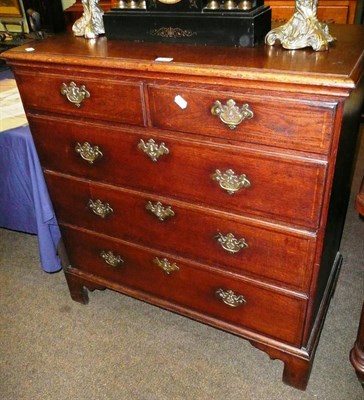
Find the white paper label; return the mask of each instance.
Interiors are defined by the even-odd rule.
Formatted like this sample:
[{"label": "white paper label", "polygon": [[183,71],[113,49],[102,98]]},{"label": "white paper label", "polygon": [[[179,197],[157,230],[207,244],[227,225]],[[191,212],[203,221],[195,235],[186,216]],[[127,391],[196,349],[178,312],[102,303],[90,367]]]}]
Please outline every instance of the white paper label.
[{"label": "white paper label", "polygon": [[31,52],[35,50],[34,48],[30,47],[29,47],[24,50],[27,52]]},{"label": "white paper label", "polygon": [[177,95],[174,100],[177,105],[182,109],[186,109],[187,107],[187,101],[182,97],[183,96]]},{"label": "white paper label", "polygon": [[163,62],[169,62],[173,61],[173,58],[169,57],[158,57],[154,60],[156,61]]}]

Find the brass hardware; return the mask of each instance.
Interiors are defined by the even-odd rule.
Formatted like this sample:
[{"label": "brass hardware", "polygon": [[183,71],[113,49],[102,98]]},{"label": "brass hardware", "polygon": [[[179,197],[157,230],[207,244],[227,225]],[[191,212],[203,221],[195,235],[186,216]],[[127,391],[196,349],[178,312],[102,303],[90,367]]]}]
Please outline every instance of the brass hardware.
[{"label": "brass hardware", "polygon": [[232,233],[228,233],[225,237],[223,234],[219,233],[215,237],[223,249],[232,254],[237,253],[242,249],[247,248],[249,247],[244,238],[239,239],[239,240],[235,238],[235,237]]},{"label": "brass hardware", "polygon": [[136,0],[132,0],[128,2],[128,8],[131,9],[137,9],[139,8],[138,3]]},{"label": "brass hardware", "polygon": [[153,204],[151,201],[148,201],[145,206],[145,208],[153,214],[161,221],[163,221],[175,215],[174,211],[172,210],[170,206],[164,207],[162,203],[161,202],[157,202]]},{"label": "brass hardware", "polygon": [[230,10],[232,10],[236,8],[236,5],[234,1],[232,0],[226,0],[224,3],[224,8]]},{"label": "brass hardware", "polygon": [[61,89],[61,94],[66,96],[69,102],[70,102],[76,106],[76,107],[80,107],[83,100],[90,97],[90,93],[89,93],[86,88],[84,84],[79,88],[76,84],[75,82],[71,81],[69,85],[65,83],[62,84]]},{"label": "brass hardware", "polygon": [[102,218],[106,218],[109,214],[113,213],[113,209],[110,207],[109,203],[104,203],[100,200],[98,199],[94,201],[95,200],[90,199],[88,203],[88,207],[91,209],[94,214],[101,217]]},{"label": "brass hardware", "polygon": [[119,255],[115,255],[112,251],[106,251],[102,250],[100,253],[100,257],[109,265],[113,267],[117,267],[124,263],[124,261]]},{"label": "brass hardware", "polygon": [[216,169],[215,174],[211,175],[213,180],[219,182],[220,187],[225,190],[226,190],[228,194],[233,194],[243,188],[247,188],[251,186],[250,182],[247,178],[245,174],[239,175],[241,176],[236,175],[232,169],[227,170],[224,174],[220,170]]},{"label": "brass hardware", "polygon": [[211,10],[215,10],[219,9],[220,5],[218,1],[216,0],[209,0],[207,4],[206,8]]},{"label": "brass hardware", "polygon": [[117,7],[119,9],[123,9],[128,8],[127,3],[125,0],[120,0],[119,2],[118,0]]},{"label": "brass hardware", "polygon": [[172,272],[180,270],[179,269],[179,267],[174,263],[171,264],[168,260],[169,259],[165,258],[161,260],[157,257],[155,259],[154,257],[153,263],[154,263],[159,267],[168,275],[170,275]]},{"label": "brass hardware", "polygon": [[163,142],[159,145],[152,139],[149,139],[147,143],[145,143],[143,139],[140,139],[140,141],[138,145],[138,149],[142,150],[145,153],[150,157],[152,161],[156,162],[160,156],[164,155],[169,154],[169,150]]},{"label": "brass hardware", "polygon": [[336,39],[330,35],[327,23],[320,22],[317,18],[317,7],[318,1],[296,0],[295,5],[295,10],[293,15],[288,22],[281,26],[271,30],[266,36],[265,39],[266,44],[270,45],[274,45],[277,40],[284,48],[293,50],[308,47],[312,47],[313,50],[318,51],[328,50],[329,43]]},{"label": "brass hardware", "polygon": [[86,161],[90,164],[92,164],[98,159],[102,158],[103,154],[100,150],[98,146],[91,146],[91,144],[85,141],[82,145],[78,142],[75,147],[75,151]]},{"label": "brass hardware", "polygon": [[236,295],[232,290],[228,290],[226,291],[220,288],[221,289],[216,290],[215,295],[227,305],[234,308],[239,306],[242,305],[246,304],[246,301],[243,295]]},{"label": "brass hardware", "polygon": [[250,109],[248,104],[244,104],[239,108],[234,100],[230,99],[226,101],[226,105],[224,105],[217,99],[211,109],[211,114],[219,117],[221,121],[225,124],[232,130],[236,128],[243,120],[253,118],[254,114]]},{"label": "brass hardware", "polygon": [[253,6],[251,1],[249,0],[241,0],[238,5],[238,9],[246,11],[246,10],[250,10]]}]

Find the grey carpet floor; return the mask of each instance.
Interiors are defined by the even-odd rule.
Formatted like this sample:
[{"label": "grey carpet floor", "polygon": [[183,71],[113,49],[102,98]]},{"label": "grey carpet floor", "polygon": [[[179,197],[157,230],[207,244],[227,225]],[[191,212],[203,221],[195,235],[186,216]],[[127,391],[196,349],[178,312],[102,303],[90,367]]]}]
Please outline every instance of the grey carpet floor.
[{"label": "grey carpet floor", "polygon": [[279,361],[274,361],[242,339],[180,316],[108,290],[90,293],[90,304],[84,306],[72,301],[69,295],[63,273],[49,274],[42,272],[39,265],[36,236],[0,229],[0,400],[245,400],[364,400],[364,392],[349,361],[349,352],[355,340],[364,290],[363,278],[364,264],[364,221],[359,219],[353,208],[353,200],[364,172],[364,147],[362,143],[357,165],[341,248],[344,260],[335,295],[331,303],[320,341],[307,391],[301,392],[281,383],[283,364]]}]

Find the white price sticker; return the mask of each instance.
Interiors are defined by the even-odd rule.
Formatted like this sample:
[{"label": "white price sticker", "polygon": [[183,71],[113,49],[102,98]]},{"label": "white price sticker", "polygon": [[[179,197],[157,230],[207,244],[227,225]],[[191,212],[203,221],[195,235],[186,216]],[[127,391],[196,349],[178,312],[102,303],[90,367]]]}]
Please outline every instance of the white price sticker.
[{"label": "white price sticker", "polygon": [[160,62],[169,62],[173,61],[173,58],[169,57],[158,57],[154,60]]},{"label": "white price sticker", "polygon": [[182,109],[186,109],[187,107],[187,101],[182,97],[183,96],[177,95],[174,100],[177,105]]}]

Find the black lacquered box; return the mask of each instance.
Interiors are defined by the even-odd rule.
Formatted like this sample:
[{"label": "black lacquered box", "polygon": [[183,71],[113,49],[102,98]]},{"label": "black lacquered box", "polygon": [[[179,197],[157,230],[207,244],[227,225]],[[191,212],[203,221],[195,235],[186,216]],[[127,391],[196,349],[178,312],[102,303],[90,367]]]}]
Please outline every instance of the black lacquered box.
[{"label": "black lacquered box", "polygon": [[[253,47],[264,40],[265,36],[271,28],[271,9],[260,0],[253,2],[243,0],[239,3],[235,3],[231,0],[219,1],[199,2],[191,0],[149,0],[138,3],[133,1],[126,2],[122,1],[123,8],[114,8],[104,14],[105,35],[110,39],[118,39],[136,41],[180,43],[208,45],[219,45],[245,47]],[[211,3],[215,4],[216,8],[208,8]],[[241,9],[244,5],[248,4],[249,9]],[[175,4],[168,3],[168,1],[175,1]]]}]

